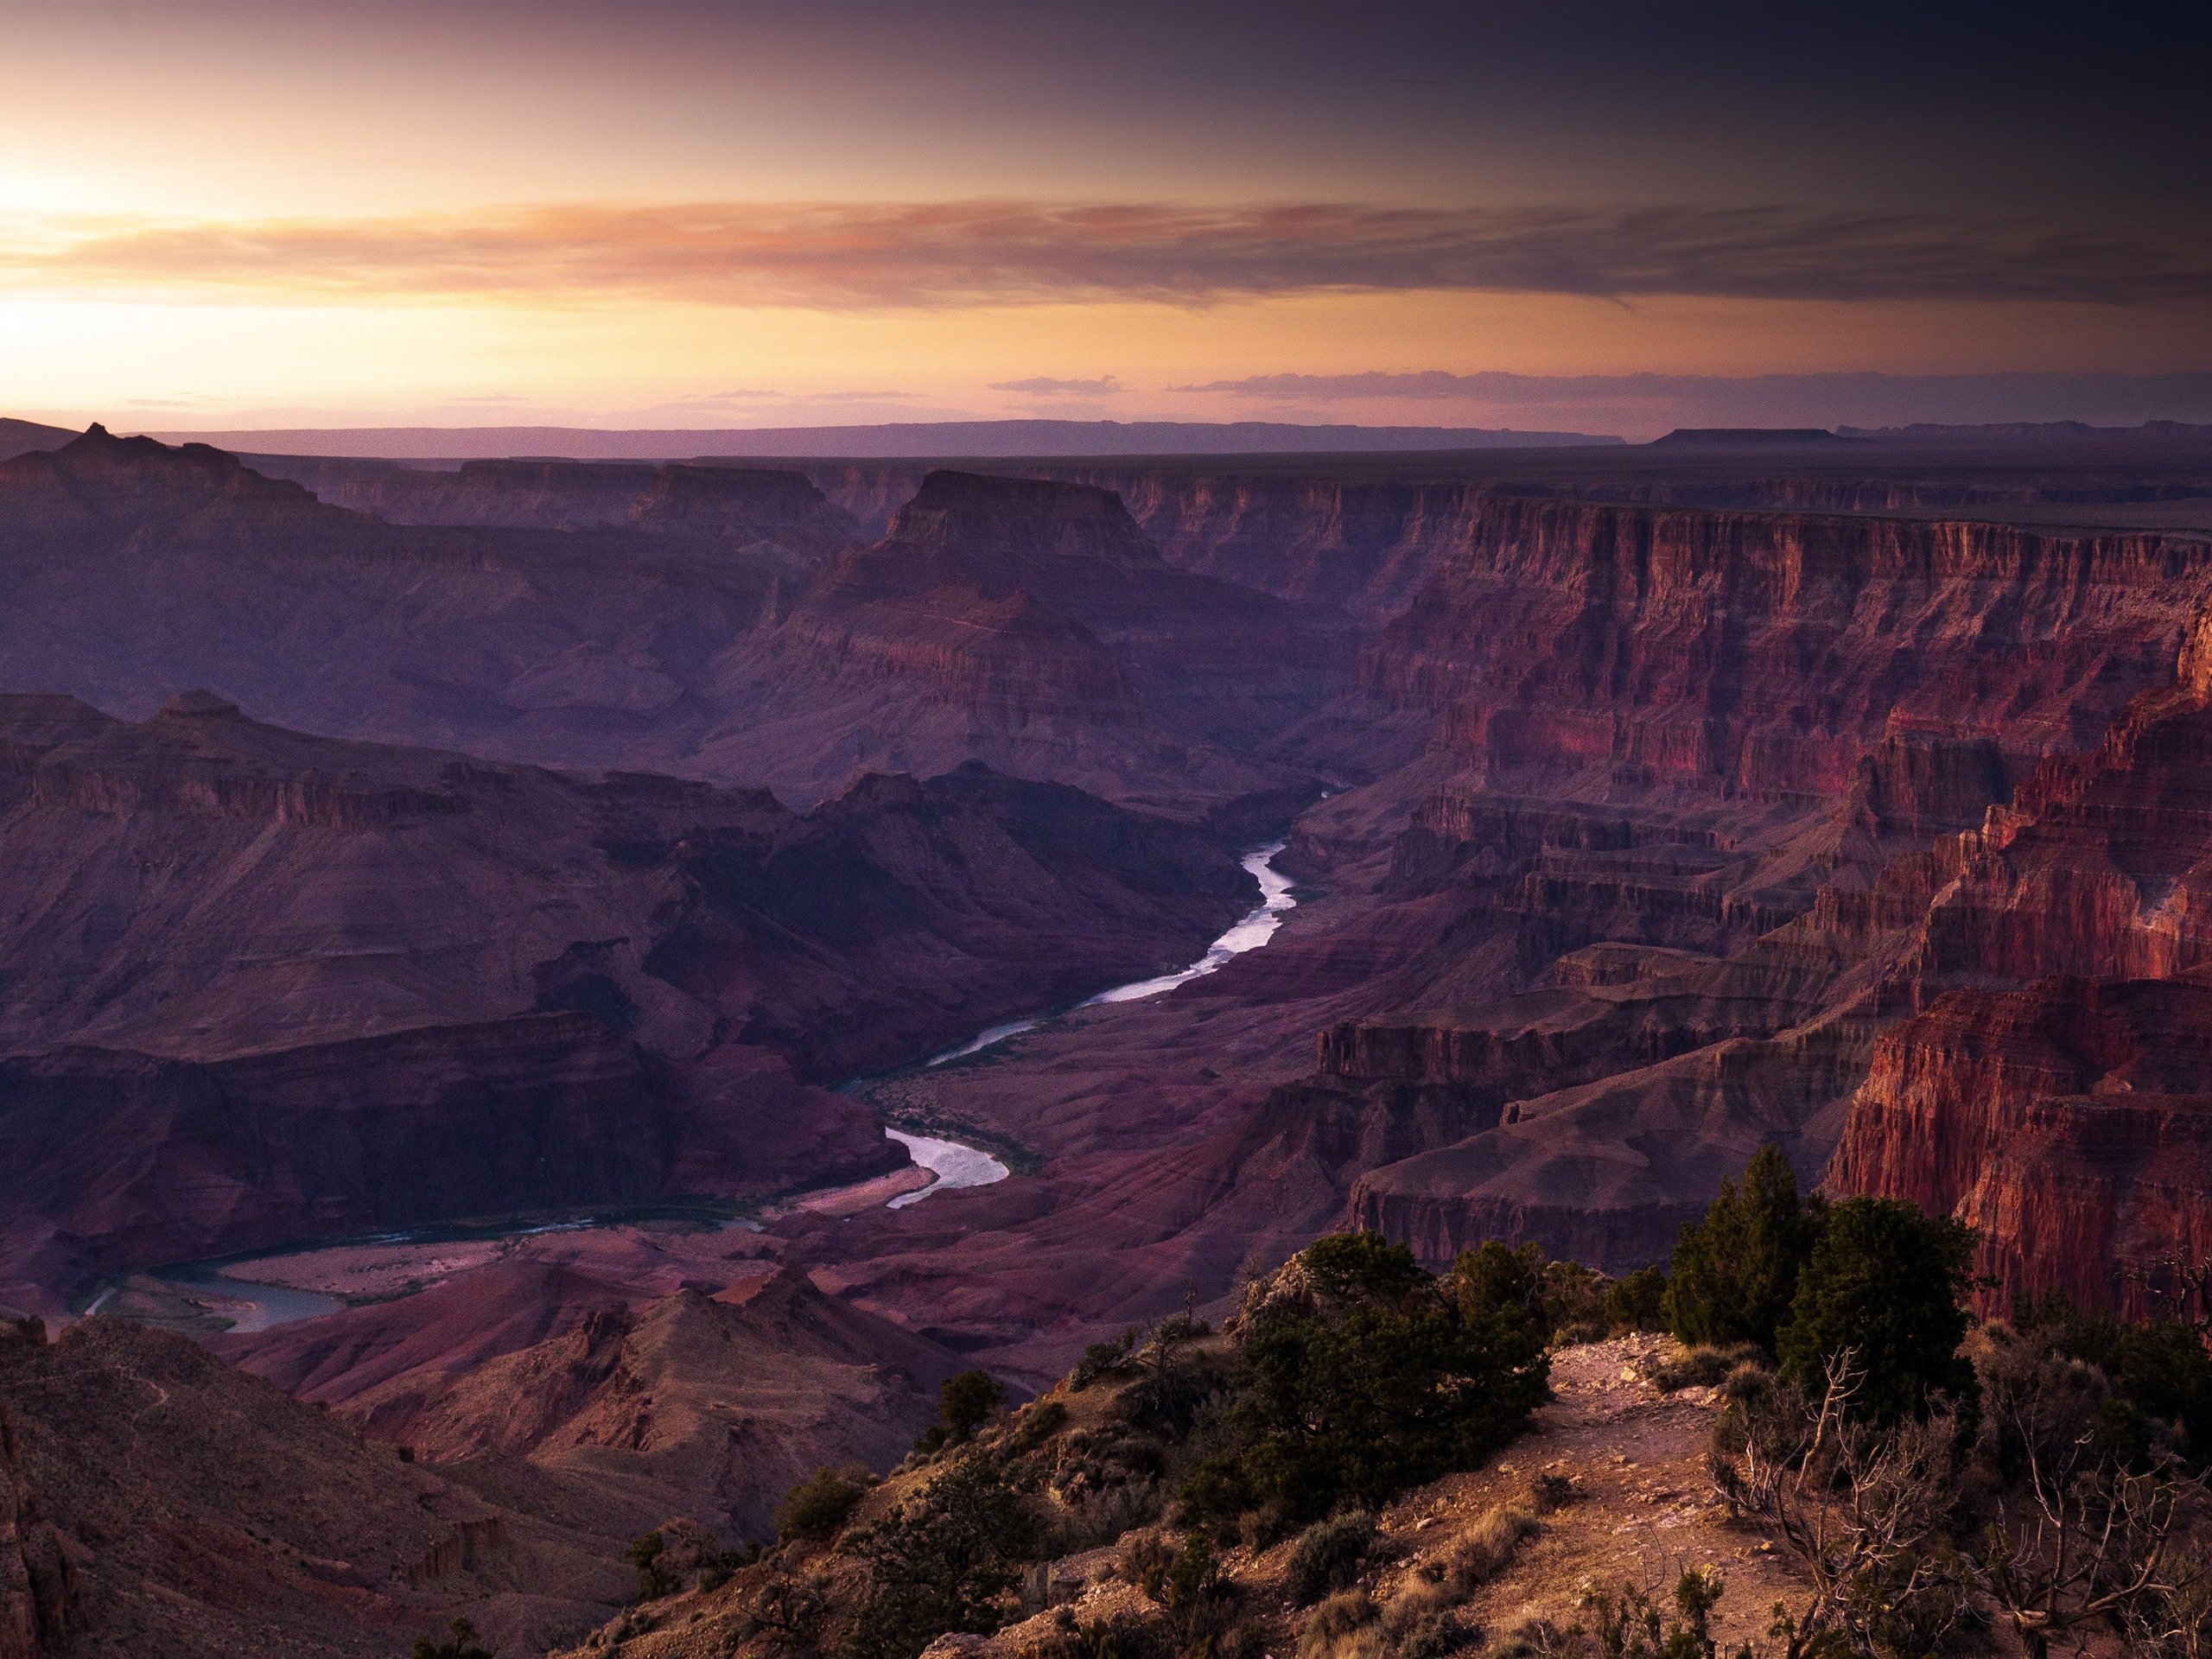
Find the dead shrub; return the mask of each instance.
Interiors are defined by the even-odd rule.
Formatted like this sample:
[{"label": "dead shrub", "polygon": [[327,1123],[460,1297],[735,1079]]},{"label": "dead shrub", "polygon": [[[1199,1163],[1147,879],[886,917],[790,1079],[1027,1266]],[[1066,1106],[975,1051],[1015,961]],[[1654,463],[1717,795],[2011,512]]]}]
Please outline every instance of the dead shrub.
[{"label": "dead shrub", "polygon": [[1527,1510],[1510,1503],[1493,1506],[1455,1543],[1446,1561],[1446,1583],[1456,1599],[1463,1600],[1504,1571],[1524,1542],[1541,1531],[1541,1522]]},{"label": "dead shrub", "polygon": [[1694,1346],[1678,1357],[1649,1362],[1643,1369],[1643,1376],[1662,1392],[1670,1394],[1691,1387],[1719,1387],[1739,1368],[1751,1363],[1764,1370],[1771,1368],[1763,1350],[1753,1343],[1738,1343],[1725,1347]]},{"label": "dead shrub", "polygon": [[1355,1589],[1338,1592],[1321,1602],[1310,1616],[1300,1633],[1295,1659],[1382,1659],[1386,1644],[1376,1606],[1365,1591]]}]

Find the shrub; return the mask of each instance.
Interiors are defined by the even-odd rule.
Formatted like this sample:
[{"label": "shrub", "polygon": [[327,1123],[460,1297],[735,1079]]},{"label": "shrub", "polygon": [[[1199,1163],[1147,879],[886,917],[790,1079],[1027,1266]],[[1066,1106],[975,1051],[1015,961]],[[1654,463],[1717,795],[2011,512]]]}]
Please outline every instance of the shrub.
[{"label": "shrub", "polygon": [[2158,1320],[2122,1327],[2114,1345],[2111,1371],[2117,1389],[2128,1402],[2153,1418],[2181,1428],[2189,1456],[2199,1465],[2212,1464],[2212,1357],[2194,1329],[2176,1320]]},{"label": "shrub", "polygon": [[1544,1318],[1546,1264],[1540,1249],[1532,1242],[1514,1249],[1494,1239],[1459,1255],[1452,1269],[1452,1291],[1463,1312],[1494,1314],[1509,1310],[1524,1313],[1548,1336],[1550,1325]]},{"label": "shrub", "polygon": [[1541,1332],[1560,1342],[1602,1339],[1605,1332],[1605,1304],[1609,1286],[1605,1277],[1577,1262],[1549,1262],[1542,1267],[1538,1287],[1538,1302],[1535,1311]]},{"label": "shrub", "polygon": [[1609,1659],[1717,1659],[1718,1646],[1709,1630],[1710,1616],[1723,1593],[1723,1580],[1717,1570],[1710,1568],[1685,1570],[1675,1584],[1672,1598],[1677,1617],[1665,1621],[1646,1590],[1633,1585],[1587,1592],[1583,1605],[1595,1616],[1596,1652]]},{"label": "shrub", "polygon": [[1141,1591],[1149,1600],[1163,1600],[1168,1572],[1174,1560],[1174,1553],[1160,1534],[1144,1530],[1130,1535],[1122,1546],[1116,1567],[1122,1579]]},{"label": "shrub", "polygon": [[2060,1292],[2024,1300],[2015,1307],[2015,1323],[2019,1331],[2051,1351],[2094,1364],[2107,1374],[2123,1408],[2181,1430],[2187,1455],[2199,1466],[2212,1464],[2212,1357],[2191,1326],[2175,1320],[2154,1320],[2126,1325],[2081,1307]]},{"label": "shrub", "polygon": [[1696,1347],[1672,1357],[1661,1360],[1645,1369],[1646,1378],[1662,1393],[1673,1393],[1689,1387],[1719,1387],[1741,1366],[1759,1364],[1765,1359],[1764,1351],[1753,1343],[1744,1342],[1726,1348]]},{"label": "shrub", "polygon": [[861,1489],[827,1467],[820,1467],[810,1478],[794,1485],[779,1505],[775,1519],[779,1541],[819,1541],[833,1536],[843,1525],[861,1497]]},{"label": "shrub", "polygon": [[1727,1181],[1701,1221],[1685,1225],[1679,1235],[1663,1304],[1668,1326],[1685,1344],[1714,1346],[1749,1341],[1773,1351],[1782,1324],[1790,1317],[1800,1274],[1821,1232],[1827,1207],[1820,1198],[1801,1205],[1794,1172],[1779,1149],[1770,1144],[1751,1159],[1739,1188]]},{"label": "shrub", "polygon": [[1288,1587],[1297,1605],[1310,1605],[1332,1592],[1355,1584],[1374,1543],[1376,1531],[1375,1516],[1368,1511],[1355,1510],[1318,1522],[1301,1534],[1290,1556],[1287,1569]]},{"label": "shrub", "polygon": [[1033,1450],[1065,1427],[1069,1419],[1068,1408],[1062,1401],[1049,1399],[1032,1404],[1020,1414],[1014,1433],[1008,1440],[1008,1450],[1015,1455]]},{"label": "shrub", "polygon": [[1883,1423],[1926,1412],[1931,1393],[1970,1403],[1975,1390],[1973,1368],[1958,1352],[1968,1323],[1961,1305],[1971,1260],[1972,1231],[1950,1217],[1930,1217],[1909,1201],[1856,1197],[1834,1205],[1798,1283],[1790,1318],[1779,1343],[1783,1375],[1809,1394],[1822,1385],[1829,1361],[1847,1353],[1865,1382],[1852,1402],[1854,1410]]},{"label": "shrub", "polygon": [[1373,1602],[1363,1590],[1349,1590],[1330,1597],[1313,1611],[1301,1631],[1296,1651],[1298,1659],[1382,1659],[1382,1634]]},{"label": "shrub", "polygon": [[1203,1528],[1193,1528],[1173,1560],[1165,1578],[1163,1599],[1171,1623],[1185,1649],[1225,1630],[1235,1592],[1222,1572],[1209,1535]]},{"label": "shrub", "polygon": [[638,1570],[638,1599],[643,1602],[670,1594],[676,1586],[669,1576],[661,1570],[660,1559],[666,1548],[666,1539],[662,1532],[654,1529],[632,1541],[625,1552],[625,1558]]},{"label": "shrub", "polygon": [[1602,1317],[1612,1331],[1658,1331],[1669,1328],[1666,1305],[1668,1277],[1656,1267],[1647,1267],[1632,1272],[1611,1285],[1605,1295]]},{"label": "shrub", "polygon": [[1497,1576],[1509,1565],[1523,1543],[1541,1531],[1540,1522],[1526,1510],[1510,1504],[1493,1505],[1454,1545],[1446,1561],[1446,1584],[1455,1597],[1464,1599]]},{"label": "shrub", "polygon": [[1005,1400],[1005,1389],[984,1370],[972,1370],[947,1379],[940,1387],[940,1421],[949,1441],[957,1444],[969,1440]]},{"label": "shrub", "polygon": [[1115,1416],[1135,1430],[1180,1440],[1189,1437],[1202,1411],[1229,1384],[1227,1369],[1219,1360],[1205,1355],[1176,1358],[1168,1349],[1155,1350],[1154,1361],[1124,1388],[1114,1404]]},{"label": "shrub", "polygon": [[1071,1505],[1059,1524],[1053,1554],[1076,1554],[1118,1541],[1134,1529],[1158,1518],[1165,1506],[1165,1496],[1157,1479],[1141,1478],[1116,1483],[1084,1494]]},{"label": "shrub", "polygon": [[1166,1659],[1171,1649],[1164,1625],[1160,1620],[1145,1620],[1122,1616],[1083,1624],[1074,1623],[1071,1611],[1061,1632],[1040,1650],[1046,1659]]},{"label": "shrub", "polygon": [[1442,1659],[1479,1639],[1479,1628],[1471,1626],[1449,1609],[1427,1613],[1406,1628],[1395,1642],[1396,1659]]},{"label": "shrub", "polygon": [[1543,1472],[1535,1477],[1530,1483],[1530,1503],[1534,1514],[1539,1516],[1549,1515],[1575,1501],[1578,1495],[1571,1478]]},{"label": "shrub", "polygon": [[494,1659],[493,1652],[480,1645],[476,1630],[466,1618],[455,1618],[450,1624],[448,1639],[440,1642],[428,1636],[419,1636],[414,1640],[410,1659]]},{"label": "shrub", "polygon": [[1122,1332],[1117,1338],[1089,1344],[1070,1374],[1069,1385],[1071,1390],[1079,1392],[1091,1386],[1103,1377],[1120,1369],[1135,1345],[1139,1332],[1134,1328]]},{"label": "shrub", "polygon": [[1227,1516],[1273,1503],[1291,1521],[1315,1519],[1346,1500],[1373,1507],[1403,1488],[1471,1465],[1510,1439],[1549,1393],[1541,1341],[1524,1308],[1448,1300],[1405,1248],[1361,1233],[1322,1240],[1299,1258],[1315,1294],[1265,1303],[1245,1319],[1225,1427],[1229,1446],[1203,1460],[1183,1486],[1184,1502],[1200,1516]]},{"label": "shrub", "polygon": [[863,1530],[848,1547],[869,1568],[870,1589],[855,1631],[855,1648],[861,1659],[912,1659],[938,1636],[955,1631],[988,1635],[1001,1621],[995,1599],[1020,1580],[1018,1565],[1033,1553],[1038,1535],[1034,1522],[996,1469],[971,1455],[906,1500],[893,1515]]}]

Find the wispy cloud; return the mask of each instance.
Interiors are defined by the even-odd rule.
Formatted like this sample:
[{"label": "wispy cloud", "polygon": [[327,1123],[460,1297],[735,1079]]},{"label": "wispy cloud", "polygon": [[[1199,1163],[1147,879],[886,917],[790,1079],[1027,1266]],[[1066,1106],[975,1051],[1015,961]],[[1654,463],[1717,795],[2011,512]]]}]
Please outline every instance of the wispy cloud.
[{"label": "wispy cloud", "polygon": [[1329,204],[1228,207],[976,200],[938,203],[573,204],[392,217],[181,222],[57,217],[0,225],[0,287],[63,293],[228,294],[264,301],[504,296],[567,301],[643,296],[721,304],[857,309],[1126,297],[1186,303],[1301,292],[1446,289],[1551,293],[1618,298],[1689,296],[1815,300],[1974,299],[2145,302],[2212,298],[2212,252],[2196,242],[2064,230],[2016,220],[1970,223],[1918,213],[1838,213],[1777,208],[1533,207],[1454,211]]},{"label": "wispy cloud", "polygon": [[1124,389],[1116,376],[1109,375],[1096,378],[1058,378],[1049,377],[1037,377],[989,384],[988,390],[1043,396],[1069,395],[1101,396],[1119,393]]}]

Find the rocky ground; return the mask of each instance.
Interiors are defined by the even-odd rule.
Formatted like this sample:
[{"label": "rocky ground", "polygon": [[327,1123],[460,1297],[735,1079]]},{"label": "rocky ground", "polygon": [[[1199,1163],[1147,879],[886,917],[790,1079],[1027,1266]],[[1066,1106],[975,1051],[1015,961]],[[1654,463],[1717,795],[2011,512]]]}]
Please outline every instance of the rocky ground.
[{"label": "rocky ground", "polygon": [[[1777,1602],[1801,1607],[1807,1585],[1757,1530],[1731,1521],[1712,1489],[1705,1462],[1718,1401],[1712,1388],[1662,1393],[1644,1373],[1680,1350],[1669,1338],[1633,1334],[1559,1350],[1553,1357],[1554,1402],[1538,1412],[1530,1431],[1484,1465],[1407,1492],[1379,1516],[1379,1544],[1360,1583],[1382,1607],[1432,1580],[1496,1511],[1518,1510],[1536,1518],[1536,1529],[1461,1606],[1461,1617],[1483,1633],[1465,1644],[1473,1652],[1536,1621],[1571,1624],[1590,1590],[1641,1586],[1661,1599],[1685,1569],[1718,1567],[1726,1586],[1713,1621],[1715,1635],[1732,1642],[1764,1636]],[[1033,1571],[1027,1601],[1036,1610],[991,1637],[945,1636],[929,1650],[932,1659],[1033,1659],[1058,1650],[1066,1630],[1159,1611],[1118,1570],[1119,1547],[1109,1543]],[[682,1592],[632,1609],[572,1652],[628,1659],[723,1659],[753,1634],[729,1590]],[[1295,1604],[1286,1582],[1294,1541],[1258,1548],[1239,1544],[1223,1558],[1244,1618],[1256,1622],[1271,1656],[1291,1654],[1310,1615]],[[1106,1418],[1104,1390],[1071,1394],[1061,1389],[1047,1397],[1068,1407],[1071,1433]],[[861,1518],[889,1510],[914,1479],[899,1474],[869,1495]]]}]

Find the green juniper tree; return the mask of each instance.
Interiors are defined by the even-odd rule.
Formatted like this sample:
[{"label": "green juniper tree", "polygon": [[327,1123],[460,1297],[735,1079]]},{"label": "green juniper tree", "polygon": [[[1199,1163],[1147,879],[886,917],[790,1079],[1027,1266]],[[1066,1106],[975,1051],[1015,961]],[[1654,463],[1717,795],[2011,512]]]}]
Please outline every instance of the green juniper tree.
[{"label": "green juniper tree", "polygon": [[1676,1244],[1663,1308],[1675,1336],[1689,1345],[1721,1347],[1748,1341],[1774,1352],[1781,1326],[1790,1316],[1800,1273],[1821,1234],[1827,1212],[1824,1199],[1801,1200],[1794,1173],[1781,1149],[1770,1144],[1753,1156],[1740,1185],[1724,1180],[1720,1193],[1700,1221],[1684,1225]]}]

